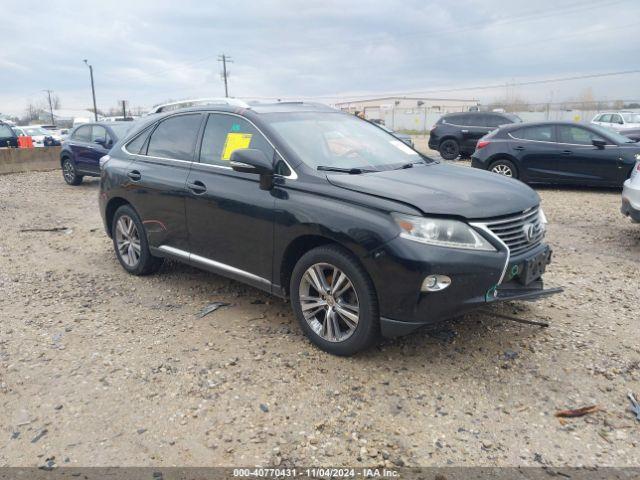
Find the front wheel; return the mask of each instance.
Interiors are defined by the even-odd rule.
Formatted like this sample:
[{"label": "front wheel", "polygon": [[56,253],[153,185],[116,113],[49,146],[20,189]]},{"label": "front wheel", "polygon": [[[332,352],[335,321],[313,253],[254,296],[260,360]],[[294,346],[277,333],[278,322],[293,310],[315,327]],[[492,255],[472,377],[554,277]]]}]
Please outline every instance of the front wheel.
[{"label": "front wheel", "polygon": [[347,251],[337,246],[322,246],[309,251],[299,260],[294,269],[290,284],[290,293],[293,311],[306,335],[316,346],[331,354],[345,356],[352,355],[372,345],[379,333],[379,319],[377,297],[370,277],[357,260]]},{"label": "front wheel", "polygon": [[132,207],[128,205],[123,205],[115,212],[112,225],[112,236],[115,253],[120,263],[125,270],[131,274],[140,276],[150,274],[155,272],[159,269],[163,262],[163,258],[155,257],[151,255],[149,248],[145,230],[140,218]]},{"label": "front wheel", "polygon": [[489,168],[490,171],[501,175],[513,178],[518,178],[518,174],[517,170],[515,166],[511,161],[502,159],[493,162]]},{"label": "front wheel", "polygon": [[453,139],[446,139],[440,144],[439,151],[442,158],[446,160],[453,160],[457,159],[460,154],[460,147],[457,141]]},{"label": "front wheel", "polygon": [[73,162],[69,158],[65,158],[62,163],[62,169],[63,177],[66,183],[70,185],[75,186],[79,185],[82,181],[83,177],[77,174],[75,166]]}]

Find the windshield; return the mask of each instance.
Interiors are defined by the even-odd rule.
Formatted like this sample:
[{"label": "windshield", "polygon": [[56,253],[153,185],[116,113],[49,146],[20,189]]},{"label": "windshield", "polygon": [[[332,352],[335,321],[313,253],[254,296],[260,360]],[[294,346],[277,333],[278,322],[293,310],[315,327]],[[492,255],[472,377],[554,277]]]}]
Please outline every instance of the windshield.
[{"label": "windshield", "polygon": [[431,161],[382,129],[352,115],[337,112],[333,113],[303,112],[299,113],[273,114],[265,115],[265,119],[282,139],[300,158],[304,163],[314,168],[321,167],[331,167],[345,169],[383,170],[418,162]]},{"label": "windshield", "polygon": [[640,123],[640,113],[622,113],[622,116],[626,124],[627,123]]},{"label": "windshield", "polygon": [[631,143],[636,143],[635,141],[623,135],[612,129],[593,124],[589,126],[598,131],[602,134],[607,138],[614,141],[616,144]]},{"label": "windshield", "polygon": [[123,138],[130,129],[134,126],[135,122],[131,121],[126,122],[122,122],[114,123],[109,125],[110,129],[114,132],[118,139]]},{"label": "windshield", "polygon": [[50,135],[50,132],[40,127],[24,127],[23,130],[24,131],[26,135],[31,136],[46,135]]}]

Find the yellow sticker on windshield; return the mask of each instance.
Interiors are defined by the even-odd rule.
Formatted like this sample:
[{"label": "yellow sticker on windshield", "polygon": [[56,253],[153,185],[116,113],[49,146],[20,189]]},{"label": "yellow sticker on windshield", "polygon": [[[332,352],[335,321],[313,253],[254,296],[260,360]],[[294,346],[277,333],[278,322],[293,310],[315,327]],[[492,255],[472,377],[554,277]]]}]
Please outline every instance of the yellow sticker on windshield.
[{"label": "yellow sticker on windshield", "polygon": [[240,149],[248,148],[250,144],[252,138],[252,134],[242,133],[233,133],[228,133],[226,138],[225,143],[222,154],[222,160],[229,160],[232,154],[235,150]]}]

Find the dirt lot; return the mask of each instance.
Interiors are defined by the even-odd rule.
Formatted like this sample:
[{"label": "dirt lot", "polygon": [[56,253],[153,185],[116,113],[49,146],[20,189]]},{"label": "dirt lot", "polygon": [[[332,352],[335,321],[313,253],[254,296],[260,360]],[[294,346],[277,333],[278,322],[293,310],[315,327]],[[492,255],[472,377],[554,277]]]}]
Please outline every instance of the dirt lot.
[{"label": "dirt lot", "polygon": [[[539,189],[550,224],[548,238],[556,253],[546,278],[548,286],[565,285],[566,293],[534,304],[511,303],[499,311],[552,323],[548,330],[504,321],[476,313],[434,331],[422,331],[348,359],[331,357],[313,348],[303,337],[286,303],[243,285],[172,262],[157,275],[140,279],[126,274],[117,262],[98,215],[96,179],[74,188],[65,185],[59,172],[0,175],[0,466],[73,465],[331,465],[335,466],[384,465],[640,465],[640,424],[628,410],[627,391],[640,392],[640,281],[640,228],[619,215],[620,192],[608,190]],[[561,423],[554,415],[557,410],[599,404],[606,410]],[[232,304],[201,319],[195,315],[213,300]],[[25,229],[67,227],[61,231],[21,232]]]}]

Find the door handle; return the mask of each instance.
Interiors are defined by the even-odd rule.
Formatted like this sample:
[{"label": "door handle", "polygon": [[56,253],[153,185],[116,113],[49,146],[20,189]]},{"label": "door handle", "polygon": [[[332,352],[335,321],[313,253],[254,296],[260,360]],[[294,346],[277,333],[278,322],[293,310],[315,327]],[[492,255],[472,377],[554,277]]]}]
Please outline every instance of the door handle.
[{"label": "door handle", "polygon": [[127,175],[131,180],[135,182],[140,181],[141,177],[141,175],[139,171],[135,170],[128,172]]},{"label": "door handle", "polygon": [[571,155],[573,152],[570,150],[564,150],[560,153],[562,153],[562,155]]},{"label": "door handle", "polygon": [[521,151],[525,150],[525,147],[521,146],[516,146],[515,145],[514,150]]},{"label": "door handle", "polygon": [[462,128],[461,133],[469,133],[469,130],[467,129],[463,129]]},{"label": "door handle", "polygon": [[199,195],[205,193],[207,189],[203,182],[196,180],[197,181],[187,183],[187,186],[194,194]]}]

